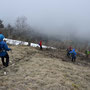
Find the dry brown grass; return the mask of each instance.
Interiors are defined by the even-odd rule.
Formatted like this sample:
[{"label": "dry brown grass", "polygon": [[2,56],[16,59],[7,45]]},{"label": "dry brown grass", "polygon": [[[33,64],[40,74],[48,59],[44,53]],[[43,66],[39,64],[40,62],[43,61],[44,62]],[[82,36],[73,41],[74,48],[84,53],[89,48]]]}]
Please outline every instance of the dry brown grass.
[{"label": "dry brown grass", "polygon": [[[5,68],[1,68],[0,73],[0,90],[89,90],[90,86],[90,67],[88,66],[83,66],[81,62],[83,62],[78,58],[76,63],[72,63],[65,55],[65,50],[57,51],[59,50],[45,50],[41,51],[37,49],[31,47],[23,46],[9,46],[14,50],[11,52],[9,52],[10,58],[10,63],[9,67]],[[70,61],[66,62],[64,62],[63,59],[68,60]],[[4,75],[4,72],[7,72],[7,75]],[[77,62],[79,63],[81,64],[77,64]]]}]

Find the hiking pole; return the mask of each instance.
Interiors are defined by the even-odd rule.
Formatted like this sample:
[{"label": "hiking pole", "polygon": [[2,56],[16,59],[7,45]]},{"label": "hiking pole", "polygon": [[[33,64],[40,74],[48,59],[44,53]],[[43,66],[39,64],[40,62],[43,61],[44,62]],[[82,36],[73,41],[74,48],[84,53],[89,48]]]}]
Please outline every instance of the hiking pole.
[{"label": "hiking pole", "polygon": [[14,59],[12,48],[11,50],[10,53],[11,51],[12,61],[10,59],[10,63],[13,64],[13,57]]}]

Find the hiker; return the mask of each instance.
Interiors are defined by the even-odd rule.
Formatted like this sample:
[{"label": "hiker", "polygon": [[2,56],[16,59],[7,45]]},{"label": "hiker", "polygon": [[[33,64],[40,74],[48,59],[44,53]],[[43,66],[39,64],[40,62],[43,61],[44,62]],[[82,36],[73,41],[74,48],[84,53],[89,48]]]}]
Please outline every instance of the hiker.
[{"label": "hiker", "polygon": [[67,50],[67,56],[70,57],[70,53],[68,52],[72,51],[72,46],[70,46]]},{"label": "hiker", "polygon": [[90,50],[86,50],[85,53],[87,58],[88,58],[90,54]]},{"label": "hiker", "polygon": [[42,50],[42,41],[40,41],[39,46],[40,46],[40,50]]},{"label": "hiker", "polygon": [[76,53],[74,48],[73,50],[68,53],[70,53],[72,58],[72,62],[75,62],[76,60]]},{"label": "hiker", "polygon": [[[7,67],[9,64],[9,56],[7,52],[8,51],[12,49],[8,48],[7,44],[6,43],[6,42],[3,41],[3,37],[4,36],[0,35],[0,55],[2,62],[3,66]],[[4,58],[6,58],[6,62],[5,63]]]}]

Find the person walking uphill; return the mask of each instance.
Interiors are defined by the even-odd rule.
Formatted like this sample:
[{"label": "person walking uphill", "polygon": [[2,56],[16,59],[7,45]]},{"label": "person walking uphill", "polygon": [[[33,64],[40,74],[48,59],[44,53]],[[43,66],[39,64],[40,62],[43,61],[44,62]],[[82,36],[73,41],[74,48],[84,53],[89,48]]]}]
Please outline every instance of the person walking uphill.
[{"label": "person walking uphill", "polygon": [[[12,49],[10,47],[9,49],[7,45],[6,42],[3,41],[3,37],[4,36],[0,35],[0,55],[2,62],[3,66],[7,67],[9,64],[9,56],[7,52],[8,51]],[[4,58],[6,58],[6,62],[5,63]]]},{"label": "person walking uphill", "polygon": [[76,60],[76,53],[74,48],[73,50],[68,53],[70,53],[72,58],[72,62],[75,62]]},{"label": "person walking uphill", "polygon": [[42,41],[41,40],[39,44],[41,51],[42,49]]}]

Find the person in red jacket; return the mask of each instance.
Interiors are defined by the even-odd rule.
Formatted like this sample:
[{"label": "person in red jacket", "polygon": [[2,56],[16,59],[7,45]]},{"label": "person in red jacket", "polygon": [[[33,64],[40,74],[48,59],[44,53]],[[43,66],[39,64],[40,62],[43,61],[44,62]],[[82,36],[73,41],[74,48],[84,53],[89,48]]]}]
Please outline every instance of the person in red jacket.
[{"label": "person in red jacket", "polygon": [[40,48],[42,51],[42,41],[40,41],[39,46],[40,44]]},{"label": "person in red jacket", "polygon": [[72,51],[72,46],[71,47],[70,45],[69,50]]}]

